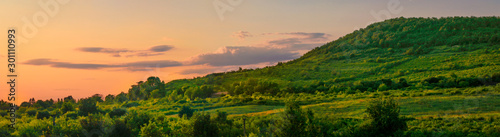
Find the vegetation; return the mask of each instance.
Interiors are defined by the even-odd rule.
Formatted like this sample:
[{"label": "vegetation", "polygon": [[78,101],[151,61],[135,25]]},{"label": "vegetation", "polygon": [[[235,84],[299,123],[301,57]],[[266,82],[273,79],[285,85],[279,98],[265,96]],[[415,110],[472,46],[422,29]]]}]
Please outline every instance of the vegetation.
[{"label": "vegetation", "polygon": [[[499,118],[500,98],[500,17],[447,17],[445,18],[396,18],[373,24],[310,51],[298,59],[268,67],[209,74],[203,77],[176,80],[166,83],[157,77],[150,77],[131,86],[127,93],[123,92],[117,95],[102,95],[98,94],[82,99],[74,99],[71,95],[62,99],[36,100],[32,98],[18,106],[18,114],[15,131],[8,128],[8,113],[0,113],[3,118],[0,122],[0,136],[190,136],[440,136],[500,136]],[[0,101],[0,109],[6,110],[10,107],[6,101]]]}]

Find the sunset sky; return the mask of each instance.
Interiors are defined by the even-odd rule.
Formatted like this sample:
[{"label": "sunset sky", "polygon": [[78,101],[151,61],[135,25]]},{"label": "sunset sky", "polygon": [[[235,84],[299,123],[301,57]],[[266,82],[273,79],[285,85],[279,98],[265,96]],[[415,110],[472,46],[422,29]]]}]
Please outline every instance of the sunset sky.
[{"label": "sunset sky", "polygon": [[[97,93],[105,95],[126,92],[131,85],[150,76],[157,76],[166,82],[176,79],[203,76],[210,73],[234,70],[239,67],[246,68],[262,67],[297,58],[312,48],[319,46],[374,22],[396,17],[492,16],[500,16],[500,0],[483,0],[479,1],[465,0],[319,0],[312,1],[298,0],[198,0],[153,0],[146,2],[134,0],[87,0],[83,1],[69,0],[19,0],[1,1],[0,26],[4,32],[0,35],[5,46],[0,49],[1,65],[5,66],[0,71],[2,80],[7,82],[7,29],[16,28],[17,44],[17,103],[33,98],[37,99],[61,98],[71,95],[76,98],[87,97]],[[5,83],[0,85],[1,99],[7,100],[9,86]]]}]

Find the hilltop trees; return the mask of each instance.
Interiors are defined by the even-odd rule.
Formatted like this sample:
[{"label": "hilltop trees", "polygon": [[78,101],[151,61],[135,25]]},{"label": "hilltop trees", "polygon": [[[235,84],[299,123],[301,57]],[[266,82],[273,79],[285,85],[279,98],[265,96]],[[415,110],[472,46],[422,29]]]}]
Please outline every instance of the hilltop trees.
[{"label": "hilltop trees", "polygon": [[87,116],[89,114],[96,113],[98,112],[97,101],[94,100],[96,99],[90,98],[84,98],[86,99],[82,99],[77,103],[81,104],[79,106],[79,111],[81,114],[82,115]]},{"label": "hilltop trees", "polygon": [[230,95],[238,95],[242,94],[251,95],[254,93],[258,92],[262,94],[267,94],[274,95],[278,93],[279,91],[279,86],[276,82],[269,81],[262,79],[257,79],[251,78],[245,81],[233,83],[233,84],[226,87],[227,90]]},{"label": "hilltop trees", "polygon": [[215,93],[213,86],[209,85],[204,85],[200,86],[196,86],[190,87],[185,91],[184,96],[189,98],[191,99],[200,98],[204,98],[211,97],[212,94]]},{"label": "hilltop trees", "polygon": [[76,101],[71,95],[69,96],[68,96],[63,99],[65,103],[66,102],[69,102],[76,103]]},{"label": "hilltop trees", "polygon": [[62,106],[61,110],[63,114],[69,111],[75,111],[75,109],[73,105],[73,103],[69,102],[64,102]]},{"label": "hilltop trees", "polygon": [[[136,85],[132,85],[127,94],[128,99],[131,100],[146,100],[150,98],[157,98],[164,97],[165,95],[165,83],[162,81],[157,77],[149,77],[146,82],[142,81],[139,81]],[[155,90],[154,95],[153,94],[153,90],[154,92]]]}]

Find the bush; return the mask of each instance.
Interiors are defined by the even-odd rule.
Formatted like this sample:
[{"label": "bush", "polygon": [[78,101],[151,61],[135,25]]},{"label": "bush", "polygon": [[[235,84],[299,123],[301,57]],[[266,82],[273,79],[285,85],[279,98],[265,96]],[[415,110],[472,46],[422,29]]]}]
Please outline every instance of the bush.
[{"label": "bush", "polygon": [[28,123],[24,124],[24,126],[17,126],[16,128],[18,135],[16,136],[27,137],[46,136],[50,136],[49,134],[51,133],[51,129],[53,129],[53,127],[52,122],[48,120],[43,120],[36,119],[32,120]]},{"label": "bush", "polygon": [[79,110],[83,116],[88,116],[86,115],[90,114],[98,113],[98,108],[96,102],[97,101],[95,101],[91,98],[85,98],[87,99],[83,99],[78,102],[80,103]]},{"label": "bush", "polygon": [[30,116],[36,116],[37,114],[37,110],[33,109],[29,110],[25,112]]},{"label": "bush", "polygon": [[188,119],[193,116],[194,109],[193,111],[190,107],[186,106],[182,106],[179,112],[178,111],[178,116],[182,118],[185,114],[186,116],[187,120]]},{"label": "bush", "polygon": [[72,103],[70,102],[64,102],[62,107],[61,110],[63,114],[69,111],[75,111],[75,109]]},{"label": "bush", "polygon": [[130,130],[127,126],[125,122],[119,119],[115,119],[114,122],[114,126],[113,130],[110,134],[110,137],[127,137],[131,136],[130,131]]},{"label": "bush", "polygon": [[65,114],[67,118],[76,119],[78,118],[78,113],[77,113],[74,111],[70,111]]},{"label": "bush", "polygon": [[164,136],[162,132],[163,128],[164,127],[157,126],[156,122],[150,121],[149,124],[148,124],[141,128],[141,131],[140,136],[143,137],[160,137]]},{"label": "bush", "polygon": [[136,102],[130,102],[123,105],[123,106],[127,108],[139,106],[140,104]]},{"label": "bush", "polygon": [[389,87],[385,84],[384,83],[380,84],[380,86],[378,88],[379,91],[384,91],[389,89]]},{"label": "bush", "polygon": [[114,117],[118,117],[122,116],[126,114],[127,110],[122,108],[117,108],[113,109],[110,113],[109,111],[109,116],[113,118]]},{"label": "bush", "polygon": [[391,98],[387,99],[376,99],[370,102],[366,110],[371,121],[371,122],[367,129],[372,133],[376,135],[386,136],[390,136],[394,133],[399,130],[405,130],[407,129],[407,125],[405,121],[401,118],[399,116],[400,109],[397,103]]},{"label": "bush", "polygon": [[143,112],[131,111],[129,113],[125,119],[127,127],[129,127],[131,130],[131,136],[138,136],[140,132],[142,126],[143,126],[148,123],[152,118],[152,116],[147,113]]},{"label": "bush", "polygon": [[500,82],[500,73],[496,73],[492,74],[491,78],[493,82]]},{"label": "bush", "polygon": [[109,133],[108,131],[110,127],[110,124],[106,122],[104,116],[100,114],[90,114],[86,117],[81,119],[80,122],[81,125],[84,130],[84,134],[85,132],[87,136],[95,136],[95,135],[99,136],[103,136]]},{"label": "bush", "polygon": [[278,132],[278,136],[288,137],[295,136],[317,136],[317,135],[314,129],[315,125],[313,123],[314,119],[314,115],[312,111],[311,110],[305,111],[302,110],[297,102],[293,101],[291,101],[286,103],[285,109],[282,116],[282,120],[279,125],[278,127],[279,131]]},{"label": "bush", "polygon": [[[71,137],[84,136],[84,133],[81,131],[83,130],[79,121],[78,120],[68,119],[63,117],[57,118],[56,119],[56,125],[53,130],[53,132],[51,136],[67,136]],[[76,117],[76,113],[72,111],[69,111],[66,115],[70,113],[74,113]],[[46,120],[49,121],[52,125],[52,120]]]},{"label": "bush", "polygon": [[193,136],[208,137],[212,137],[218,136],[218,128],[216,124],[210,120],[210,115],[208,114],[196,114],[193,118]]},{"label": "bush", "polygon": [[45,111],[39,111],[36,116],[38,120],[39,119],[50,118],[50,113],[48,111],[44,110]]}]

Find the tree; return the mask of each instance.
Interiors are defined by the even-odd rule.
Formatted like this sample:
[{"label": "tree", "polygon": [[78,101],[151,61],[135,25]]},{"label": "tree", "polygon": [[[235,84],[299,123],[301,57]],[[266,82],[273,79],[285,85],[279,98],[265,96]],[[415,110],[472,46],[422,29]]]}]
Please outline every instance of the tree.
[{"label": "tree", "polygon": [[40,108],[46,108],[50,105],[48,104],[42,100],[39,100],[35,102],[37,103],[34,104],[35,107]]},{"label": "tree", "polygon": [[37,115],[37,110],[35,109],[29,109],[31,110],[27,110],[26,112],[28,115],[29,116],[33,116]]},{"label": "tree", "polygon": [[160,90],[158,89],[154,89],[156,90],[151,91],[151,97],[155,98],[159,98],[163,97],[163,96]]},{"label": "tree", "polygon": [[152,116],[147,113],[144,112],[130,111],[128,115],[125,118],[126,124],[131,130],[131,136],[138,136],[141,130],[141,127],[148,123],[152,118]]},{"label": "tree", "polygon": [[178,116],[182,118],[185,114],[187,119],[188,119],[192,117],[194,112],[195,111],[190,108],[191,107],[186,106],[182,106],[178,114]]},{"label": "tree", "polygon": [[157,126],[156,122],[152,121],[150,121],[149,124],[146,125],[141,128],[141,131],[140,136],[143,137],[160,137],[164,136],[162,132],[163,128],[164,127]]},{"label": "tree", "polygon": [[383,83],[379,85],[378,90],[380,91],[384,91],[389,89],[389,87],[385,84]]},{"label": "tree", "polygon": [[95,102],[103,102],[102,97],[102,95],[100,94],[95,94],[89,98],[91,99]]},{"label": "tree", "polygon": [[22,102],[20,106],[21,107],[29,107],[31,104],[28,102]]},{"label": "tree", "polygon": [[85,98],[87,99],[83,99],[79,101],[79,110],[81,113],[81,115],[86,116],[91,113],[96,113],[98,112],[98,108],[96,102],[91,98]]},{"label": "tree", "polygon": [[104,117],[100,114],[91,114],[87,117],[83,117],[85,118],[80,119],[80,123],[83,129],[88,133],[87,136],[101,136],[105,135],[110,132],[108,131],[107,130],[108,126],[104,119]]},{"label": "tree", "polygon": [[113,130],[110,134],[110,137],[127,137],[131,136],[130,131],[130,130],[127,126],[123,120],[119,119],[114,119],[114,124],[115,122]]},{"label": "tree", "polygon": [[370,125],[368,128],[373,134],[383,136],[390,136],[395,132],[399,130],[405,130],[407,129],[407,125],[405,121],[401,118],[399,116],[400,109],[397,103],[391,98],[386,98],[384,99],[376,99],[370,102],[366,110],[371,121]]},{"label": "tree", "polygon": [[120,103],[130,100],[127,98],[127,94],[123,92],[122,92],[116,96],[115,99],[115,100]]},{"label": "tree", "polygon": [[110,94],[108,94],[105,98],[105,102],[107,103],[111,103],[115,100],[115,96]]},{"label": "tree", "polygon": [[75,99],[70,95],[71,96],[68,96],[63,99],[65,103],[66,102],[69,102],[76,103]]},{"label": "tree", "polygon": [[315,136],[317,132],[314,128],[315,127],[313,123],[314,119],[312,110],[309,110],[305,112],[301,109],[298,103],[294,101],[290,101],[286,103],[285,110],[282,115],[282,120],[278,126],[279,130],[278,132],[278,136],[289,137],[311,136]]},{"label": "tree", "polygon": [[218,136],[218,129],[216,124],[210,120],[210,115],[208,114],[197,114],[192,118],[193,122],[193,136],[198,137],[214,137]]},{"label": "tree", "polygon": [[69,111],[75,111],[75,109],[73,105],[73,103],[69,102],[64,102],[62,106],[61,110],[63,114]]},{"label": "tree", "polygon": [[37,119],[51,118],[50,117],[50,113],[48,111],[44,110],[45,111],[41,111],[37,112],[37,116],[36,114]]},{"label": "tree", "polygon": [[109,116],[113,118],[114,117],[116,117],[114,116],[118,117],[122,116],[126,114],[127,110],[122,108],[117,108],[113,109],[110,113],[109,111]]}]

